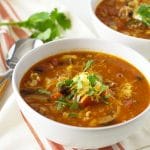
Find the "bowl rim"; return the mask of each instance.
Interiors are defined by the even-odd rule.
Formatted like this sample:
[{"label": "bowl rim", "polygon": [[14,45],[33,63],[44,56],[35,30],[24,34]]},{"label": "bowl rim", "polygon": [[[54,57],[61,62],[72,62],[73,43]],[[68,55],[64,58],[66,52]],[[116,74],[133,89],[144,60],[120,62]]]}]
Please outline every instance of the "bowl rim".
[{"label": "bowl rim", "polygon": [[[95,19],[95,21],[98,21],[96,22],[102,25],[110,32],[112,33],[110,34],[116,34],[118,36],[122,36],[120,37],[127,38],[132,40],[136,40],[144,42],[150,42],[150,39],[147,39],[133,36],[129,35],[123,33],[118,31],[111,28],[105,24],[99,19],[98,18],[95,13],[95,10],[101,1],[104,1],[102,0],[90,0],[89,3],[89,8],[91,17]],[[93,9],[92,5],[93,1],[95,1],[94,5],[95,9]]]},{"label": "bowl rim", "polygon": [[[41,51],[42,47],[49,45],[50,46],[54,44],[56,44],[60,42],[65,42],[81,40],[88,41],[86,40],[92,41],[103,42],[110,44],[116,44],[120,47],[123,47],[131,51],[132,51],[133,54],[140,57],[144,60],[147,65],[150,65],[150,64],[146,58],[145,58],[137,52],[131,48],[122,44],[115,42],[112,43],[109,41],[104,40],[95,38],[69,38],[67,39],[60,39],[53,41],[47,43],[42,45],[43,46],[38,47],[31,51],[27,53],[20,59],[15,68],[12,77],[12,82],[13,90],[15,94],[18,98],[18,101],[22,100],[21,101],[28,109],[34,113],[39,117],[49,123],[53,123],[58,126],[67,128],[75,130],[93,131],[101,130],[105,130],[117,128],[119,127],[128,125],[131,122],[135,121],[140,118],[147,112],[150,110],[150,102],[149,104],[143,111],[136,116],[126,121],[112,125],[97,127],[83,127],[75,126],[67,124],[62,123],[51,119],[46,117],[41,114],[37,112],[27,104],[23,98],[20,94],[19,92],[19,88],[17,88],[17,85],[15,79],[16,79],[15,77],[17,73],[17,70],[20,65],[24,60],[26,57],[30,57],[30,55],[31,55],[37,51]],[[145,77],[149,85],[150,87],[150,81]],[[121,56],[120,58],[124,60],[123,56],[122,58]],[[136,67],[134,64],[133,66]],[[41,60],[37,61],[38,62]],[[138,70],[140,71],[139,68]],[[22,78],[21,76],[20,79]],[[96,49],[95,51],[97,51]],[[44,59],[43,57],[42,59]],[[130,64],[132,65],[132,63]],[[114,55],[115,57],[115,54]],[[142,74],[142,71],[141,72]]]}]

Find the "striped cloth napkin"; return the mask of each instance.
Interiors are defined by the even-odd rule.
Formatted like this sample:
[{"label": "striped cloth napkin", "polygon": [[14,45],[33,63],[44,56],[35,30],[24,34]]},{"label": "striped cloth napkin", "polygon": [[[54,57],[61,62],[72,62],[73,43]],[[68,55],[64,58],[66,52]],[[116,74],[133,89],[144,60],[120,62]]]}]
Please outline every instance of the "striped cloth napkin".
[{"label": "striped cloth napkin", "polygon": [[[8,97],[4,106],[2,107],[0,115],[0,149],[3,150],[27,150],[25,149],[34,150],[68,150],[70,149],[62,145],[47,140],[36,132],[24,117],[20,111],[15,100],[15,96],[9,93],[10,96]],[[13,20],[18,21],[25,18],[34,12],[42,10],[50,11],[51,9],[55,7],[66,10],[64,6],[60,5],[59,1],[51,0],[28,0],[24,1],[16,0],[0,0],[0,20],[4,21],[7,20],[11,21]],[[104,148],[99,148],[99,150],[142,150],[146,149],[146,150],[150,149],[150,121],[147,121],[143,129],[121,142]],[[12,45],[17,39],[26,38],[30,35],[27,31],[20,29],[16,27],[0,27],[0,72],[7,71],[7,66],[5,60],[7,54],[9,50]],[[62,38],[81,37],[95,37],[86,26],[75,16],[71,16],[73,25],[71,30],[65,34]],[[5,86],[3,85],[0,89],[0,93],[1,91]]]}]

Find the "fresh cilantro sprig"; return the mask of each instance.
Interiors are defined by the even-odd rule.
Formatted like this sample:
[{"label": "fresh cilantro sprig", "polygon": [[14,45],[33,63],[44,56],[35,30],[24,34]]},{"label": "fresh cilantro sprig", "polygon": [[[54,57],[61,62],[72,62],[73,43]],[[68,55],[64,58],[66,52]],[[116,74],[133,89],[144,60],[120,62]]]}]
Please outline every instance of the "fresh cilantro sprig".
[{"label": "fresh cilantro sprig", "polygon": [[51,13],[47,12],[39,12],[34,14],[30,16],[27,20],[18,22],[0,22],[0,26],[5,25],[15,26],[22,27],[27,29],[32,32],[31,36],[32,38],[36,38],[41,40],[45,42],[51,41],[52,40],[58,37],[60,37],[63,32],[64,31],[71,28],[71,21],[64,13],[60,12],[55,8]]},{"label": "fresh cilantro sprig", "polygon": [[150,5],[146,4],[141,4],[137,10],[137,18],[139,18],[139,20],[140,20],[148,26],[150,26]]}]

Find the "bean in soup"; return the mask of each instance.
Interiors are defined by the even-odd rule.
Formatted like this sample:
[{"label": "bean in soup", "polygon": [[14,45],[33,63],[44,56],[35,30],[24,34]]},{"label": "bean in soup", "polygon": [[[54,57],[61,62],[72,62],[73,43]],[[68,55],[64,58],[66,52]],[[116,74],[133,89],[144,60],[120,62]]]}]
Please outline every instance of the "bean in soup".
[{"label": "bean in soup", "polygon": [[118,31],[128,35],[141,38],[150,39],[150,1],[148,0],[102,0],[97,7],[95,13],[98,18],[105,24],[111,28]]},{"label": "bean in soup", "polygon": [[20,84],[20,91],[21,95],[28,104],[36,111],[50,119],[66,124],[83,127],[97,127],[110,125],[120,123],[128,120],[134,117],[143,111],[149,104],[150,96],[150,92],[149,85],[145,78],[137,69],[127,62],[121,59],[114,56],[102,53],[94,52],[89,52],[79,51],[77,52],[71,52],[58,54],[47,58],[37,63],[31,67],[23,77]]}]

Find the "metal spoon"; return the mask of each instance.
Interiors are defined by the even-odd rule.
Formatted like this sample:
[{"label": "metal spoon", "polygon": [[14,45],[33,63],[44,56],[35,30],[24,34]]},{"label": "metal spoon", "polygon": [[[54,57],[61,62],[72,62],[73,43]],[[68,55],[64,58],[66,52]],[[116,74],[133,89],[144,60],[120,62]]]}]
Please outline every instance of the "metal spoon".
[{"label": "metal spoon", "polygon": [[23,55],[29,51],[43,44],[43,42],[41,40],[37,39],[33,39],[27,38],[29,39],[21,39],[15,42],[15,43],[10,49],[7,56],[6,61],[8,69],[6,72],[2,73],[0,73],[0,86],[7,80],[12,76],[13,70],[15,68],[16,64]]}]

